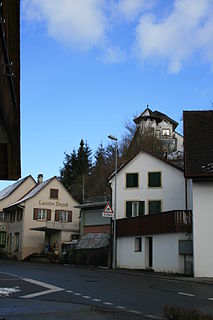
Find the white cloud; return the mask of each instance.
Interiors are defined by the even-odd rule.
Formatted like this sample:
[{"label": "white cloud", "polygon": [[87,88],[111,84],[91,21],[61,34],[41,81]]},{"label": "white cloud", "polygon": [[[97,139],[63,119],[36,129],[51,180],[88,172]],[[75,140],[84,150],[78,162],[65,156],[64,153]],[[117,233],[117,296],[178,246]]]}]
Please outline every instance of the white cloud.
[{"label": "white cloud", "polygon": [[125,61],[126,59],[126,53],[123,51],[118,47],[109,47],[104,50],[104,54],[102,58],[100,60],[105,63],[108,64],[118,64]]},{"label": "white cloud", "polygon": [[198,53],[213,65],[213,43],[212,39],[213,29],[213,0],[175,0],[173,9],[167,17],[162,20],[158,21],[157,16],[151,15],[143,15],[137,28],[136,33],[136,41],[140,57],[144,60],[150,58],[157,60],[163,61],[168,63],[169,71],[175,73],[180,71],[184,63],[185,62],[191,59]]},{"label": "white cloud", "polygon": [[135,19],[141,12],[143,10],[147,8],[148,5],[149,7],[152,1],[150,0],[149,1],[145,0],[120,0],[117,5],[117,12],[127,20],[131,21]]},{"label": "white cloud", "polygon": [[30,20],[45,21],[49,35],[58,40],[64,44],[77,47],[80,49],[88,49],[101,43],[104,39],[106,26],[106,20],[103,12],[103,8],[105,0],[52,0],[23,0],[23,10],[25,18]]}]

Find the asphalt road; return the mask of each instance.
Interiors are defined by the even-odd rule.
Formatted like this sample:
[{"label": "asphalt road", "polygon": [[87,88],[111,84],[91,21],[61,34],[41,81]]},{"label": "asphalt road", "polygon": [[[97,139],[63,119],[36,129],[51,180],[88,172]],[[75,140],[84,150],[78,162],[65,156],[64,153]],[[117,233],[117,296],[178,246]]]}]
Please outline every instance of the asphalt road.
[{"label": "asphalt road", "polygon": [[[170,305],[184,307],[190,309],[196,309],[205,313],[213,313],[213,285],[210,285],[187,281],[179,281],[179,279],[161,276],[157,277],[147,274],[121,273],[123,272],[101,269],[95,269],[83,267],[33,263],[29,262],[6,261],[0,260],[0,319],[46,319],[126,319],[162,319],[164,305]],[[9,292],[4,292],[5,287]],[[8,290],[13,288],[14,292]]]}]

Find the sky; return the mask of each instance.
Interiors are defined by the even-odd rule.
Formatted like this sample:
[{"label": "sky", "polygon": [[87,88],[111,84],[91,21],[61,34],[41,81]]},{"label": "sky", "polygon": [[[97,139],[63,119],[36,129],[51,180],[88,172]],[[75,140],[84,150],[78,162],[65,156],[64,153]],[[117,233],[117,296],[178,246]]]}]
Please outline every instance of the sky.
[{"label": "sky", "polygon": [[[101,142],[105,146],[109,143],[108,134],[114,135],[120,140],[125,131],[124,125],[127,120],[131,121],[149,105],[150,109],[162,112],[180,123],[177,131],[182,132],[182,110],[209,110],[213,108],[213,0],[59,0],[21,0],[21,164],[22,178],[30,174],[36,179],[39,173],[43,173],[45,180],[53,176],[58,176],[64,160],[64,152],[71,153],[73,148],[78,149],[81,138],[87,142],[94,153]],[[0,181],[0,190],[12,182]]]}]

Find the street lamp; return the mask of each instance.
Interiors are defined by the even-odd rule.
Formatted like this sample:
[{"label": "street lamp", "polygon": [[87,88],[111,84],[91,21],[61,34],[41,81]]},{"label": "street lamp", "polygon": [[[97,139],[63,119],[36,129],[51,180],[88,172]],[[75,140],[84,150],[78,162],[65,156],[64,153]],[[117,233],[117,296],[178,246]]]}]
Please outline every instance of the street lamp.
[{"label": "street lamp", "polygon": [[112,268],[115,269],[116,267],[116,208],[117,184],[117,151],[118,147],[117,140],[118,140],[115,136],[109,135],[108,138],[114,141],[115,141],[115,184],[114,201],[114,216],[113,233],[113,255]]}]

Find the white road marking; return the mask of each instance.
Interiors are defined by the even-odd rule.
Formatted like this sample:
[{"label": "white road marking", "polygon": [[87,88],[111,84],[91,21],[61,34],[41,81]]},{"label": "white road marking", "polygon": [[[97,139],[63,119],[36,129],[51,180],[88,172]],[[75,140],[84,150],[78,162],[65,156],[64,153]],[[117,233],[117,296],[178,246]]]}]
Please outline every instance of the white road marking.
[{"label": "white road marking", "polygon": [[165,318],[153,315],[149,314],[145,315],[145,317],[147,317],[151,319],[155,319],[158,320],[159,319],[160,320],[165,319]]},{"label": "white road marking", "polygon": [[141,314],[142,312],[135,310],[127,310],[130,312],[136,314]]},{"label": "white road marking", "polygon": [[194,297],[196,295],[193,294],[181,292],[178,292],[179,295],[189,296],[190,297]]},{"label": "white road marking", "polygon": [[117,305],[116,308],[123,310],[127,308],[126,307]]},{"label": "white road marking", "polygon": [[113,303],[109,302],[103,302],[103,304],[108,305],[115,305]]},{"label": "white road marking", "polygon": [[55,286],[50,284],[39,281],[33,279],[23,278],[22,280],[26,281],[27,282],[35,284],[39,286],[41,286],[48,289],[49,290],[42,291],[35,293],[19,297],[22,298],[28,299],[33,298],[39,296],[48,294],[56,292],[65,290],[65,289],[58,287]]},{"label": "white road marking", "polygon": [[73,291],[72,290],[68,290],[65,292],[69,293],[73,293]]},{"label": "white road marking", "polygon": [[96,302],[101,302],[103,300],[99,299],[93,298],[95,299],[91,299]]},{"label": "white road marking", "polygon": [[83,295],[80,293],[74,293],[74,295],[79,296]]},{"label": "white road marking", "polygon": [[86,296],[81,296],[86,299],[90,299],[92,297],[88,296],[84,295]]},{"label": "white road marking", "polygon": [[208,300],[213,301],[213,298],[208,298]]}]

